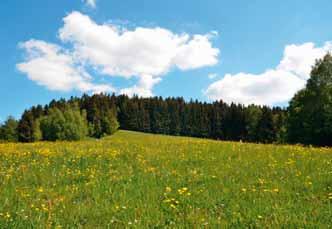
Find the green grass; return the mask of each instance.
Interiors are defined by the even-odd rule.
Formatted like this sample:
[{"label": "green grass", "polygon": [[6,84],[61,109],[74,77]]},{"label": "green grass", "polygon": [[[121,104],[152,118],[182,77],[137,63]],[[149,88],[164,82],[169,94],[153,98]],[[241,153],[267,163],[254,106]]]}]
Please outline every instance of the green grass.
[{"label": "green grass", "polygon": [[120,131],[113,136],[99,141],[91,140],[73,143],[0,144],[0,228],[121,228],[125,227],[140,228],[223,228],[227,227],[246,228],[250,227],[277,228],[329,228],[332,221],[332,149],[320,148],[305,148],[298,146],[265,145],[224,142],[190,138],[153,135],[132,132]]}]

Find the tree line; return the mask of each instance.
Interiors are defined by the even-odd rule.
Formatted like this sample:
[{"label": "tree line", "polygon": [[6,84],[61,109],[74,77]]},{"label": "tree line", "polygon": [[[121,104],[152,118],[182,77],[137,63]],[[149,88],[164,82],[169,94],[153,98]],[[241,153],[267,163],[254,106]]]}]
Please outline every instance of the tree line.
[{"label": "tree line", "polygon": [[85,104],[88,109],[86,109],[81,105],[82,100],[77,98],[72,98],[67,101],[63,99],[56,101],[54,100],[49,104],[45,106],[38,105],[24,111],[20,120],[16,120],[10,116],[0,128],[0,140],[10,142],[33,142],[42,140],[49,141],[65,140],[70,141],[80,140],[89,137],[100,138],[107,135],[111,135],[116,132],[119,126],[115,106],[103,106],[101,103],[98,110],[93,104],[90,108],[89,104]]},{"label": "tree line", "polygon": [[171,98],[163,99],[162,97],[142,98],[135,96],[131,98],[124,95],[119,96],[103,94],[97,94],[90,96],[84,94],[81,98],[73,97],[68,100],[63,99],[51,101],[47,106],[34,106],[24,112],[19,122],[11,117],[2,125],[0,138],[9,141],[32,142],[40,140],[79,140],[86,136],[98,138],[114,133],[119,126],[121,129],[151,133],[181,136],[187,136],[227,140],[271,143],[272,142],[284,142],[285,135],[284,130],[286,111],[280,108],[272,108],[253,105],[245,106],[233,103],[229,105],[221,101],[210,103],[203,103],[196,100],[187,102],[182,98]]},{"label": "tree line", "polygon": [[318,60],[313,68],[310,78],[307,83],[306,88],[298,92],[291,101],[288,108],[251,105],[247,106],[233,103],[229,104],[219,101],[211,103],[201,102],[196,100],[186,101],[181,97],[164,99],[160,97],[142,98],[135,96],[131,98],[125,95],[96,94],[91,96],[85,94],[81,97],[72,97],[68,99],[53,100],[46,106],[34,106],[24,112],[21,119],[17,121],[11,117],[0,127],[0,139],[8,141],[33,142],[40,140],[77,140],[87,137],[99,138],[112,134],[118,129],[138,131],[150,133],[207,138],[223,140],[268,143],[297,143],[330,146],[332,142],[332,57],[328,53],[322,60]]}]

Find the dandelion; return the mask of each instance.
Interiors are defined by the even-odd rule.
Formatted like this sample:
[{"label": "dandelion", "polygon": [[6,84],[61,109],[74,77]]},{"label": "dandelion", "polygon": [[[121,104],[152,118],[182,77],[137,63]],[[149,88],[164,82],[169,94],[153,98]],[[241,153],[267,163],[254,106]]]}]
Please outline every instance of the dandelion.
[{"label": "dandelion", "polygon": [[312,182],[311,181],[307,181],[306,180],[305,185],[310,186],[312,185]]},{"label": "dandelion", "polygon": [[184,188],[178,189],[178,193],[181,195],[186,194],[188,192],[188,188],[186,187],[182,187]]},{"label": "dandelion", "polygon": [[259,180],[259,184],[263,185],[265,182],[265,180],[261,178],[257,179]]},{"label": "dandelion", "polygon": [[6,212],[5,217],[6,218],[10,218],[11,216],[9,212]]}]

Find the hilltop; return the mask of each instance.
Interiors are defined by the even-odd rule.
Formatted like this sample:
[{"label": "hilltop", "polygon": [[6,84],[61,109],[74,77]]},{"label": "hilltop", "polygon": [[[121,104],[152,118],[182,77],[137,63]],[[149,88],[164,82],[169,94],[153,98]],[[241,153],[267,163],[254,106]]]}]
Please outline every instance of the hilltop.
[{"label": "hilltop", "polygon": [[41,142],[25,144],[17,143],[0,144],[0,228],[53,227],[107,227],[118,228],[128,226],[144,227],[197,227],[201,226],[218,227],[328,227],[332,216],[331,207],[332,194],[331,177],[332,149],[324,148],[306,148],[298,146],[281,146],[217,141],[194,138],[164,136],[125,131],[119,131],[115,135],[98,140],[88,140],[76,142]]}]

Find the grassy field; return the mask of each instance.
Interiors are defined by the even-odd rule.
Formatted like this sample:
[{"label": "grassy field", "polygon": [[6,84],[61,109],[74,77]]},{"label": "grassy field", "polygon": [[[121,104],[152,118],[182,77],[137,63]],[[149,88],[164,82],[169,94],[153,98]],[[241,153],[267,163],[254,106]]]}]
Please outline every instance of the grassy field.
[{"label": "grassy field", "polygon": [[0,144],[0,228],[121,228],[125,227],[140,228],[198,228],[251,227],[278,228],[283,226],[289,228],[311,227],[324,228],[331,227],[332,217],[332,149],[234,143],[188,138],[151,135],[132,132],[119,131],[116,135],[98,141],[94,140],[71,143]]}]

